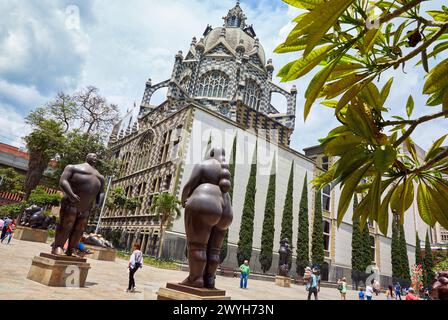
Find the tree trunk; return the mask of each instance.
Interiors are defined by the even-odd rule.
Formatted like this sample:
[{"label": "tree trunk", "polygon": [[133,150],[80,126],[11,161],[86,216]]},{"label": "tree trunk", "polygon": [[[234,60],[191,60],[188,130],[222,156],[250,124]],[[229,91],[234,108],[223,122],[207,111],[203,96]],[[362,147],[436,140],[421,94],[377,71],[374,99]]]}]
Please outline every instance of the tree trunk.
[{"label": "tree trunk", "polygon": [[43,156],[43,152],[39,150],[34,150],[30,149],[30,156],[29,160],[28,169],[25,181],[25,195],[24,200],[27,201],[31,193],[38,185],[42,177],[44,172],[47,167],[48,162]]},{"label": "tree trunk", "polygon": [[159,244],[158,253],[157,255],[160,260],[162,252],[162,246],[163,236],[164,228],[163,228],[165,220],[164,215],[162,215],[161,223],[160,228],[160,235]]}]

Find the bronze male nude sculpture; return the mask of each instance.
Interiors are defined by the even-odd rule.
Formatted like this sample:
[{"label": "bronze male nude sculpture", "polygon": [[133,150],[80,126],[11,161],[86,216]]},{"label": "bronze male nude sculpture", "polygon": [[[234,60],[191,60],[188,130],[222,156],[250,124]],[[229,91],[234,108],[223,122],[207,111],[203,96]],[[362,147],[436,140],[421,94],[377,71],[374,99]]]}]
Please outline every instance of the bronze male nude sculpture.
[{"label": "bronze male nude sculpture", "polygon": [[53,254],[64,255],[63,247],[68,238],[68,248],[65,254],[71,256],[75,251],[87,225],[90,212],[95,203],[99,207],[103,201],[104,177],[99,173],[95,167],[97,160],[97,154],[89,153],[86,158],[86,163],[66,166],[60,178],[60,186],[64,194],[61,203],[60,220],[56,230],[55,240],[52,251]]},{"label": "bronze male nude sculpture", "polygon": [[210,152],[210,157],[201,163],[194,166],[192,173],[182,192],[182,204],[185,209],[185,222],[189,268],[189,275],[181,284],[193,287],[214,289],[216,271],[219,264],[220,249],[226,232],[233,219],[233,215],[229,193],[231,186],[229,169],[225,161],[225,151],[221,148],[213,148]]}]

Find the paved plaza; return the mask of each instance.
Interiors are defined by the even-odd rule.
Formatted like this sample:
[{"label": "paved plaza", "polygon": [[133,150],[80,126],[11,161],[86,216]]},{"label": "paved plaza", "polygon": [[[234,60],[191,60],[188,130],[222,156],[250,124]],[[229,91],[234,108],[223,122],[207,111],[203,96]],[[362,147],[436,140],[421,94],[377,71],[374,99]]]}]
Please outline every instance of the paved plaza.
[{"label": "paved plaza", "polygon": [[[50,248],[49,244],[21,241],[13,239],[10,245],[0,244],[0,299],[10,299],[14,300],[31,299],[69,300],[73,299],[88,300],[99,300],[110,299],[123,300],[127,299],[136,300],[155,300],[157,290],[168,282],[180,282],[188,275],[183,271],[158,269],[146,265],[136,273],[136,293],[127,293],[123,291],[127,286],[128,277],[127,270],[127,260],[118,259],[114,262],[100,261],[88,259],[91,266],[87,279],[86,288],[60,288],[48,287],[32,281],[26,278],[33,257],[43,252],[49,252]],[[277,287],[273,282],[257,280],[249,280],[249,288],[245,290],[239,288],[239,279],[218,276],[217,281],[218,287],[227,291],[227,295],[231,296],[234,300],[274,299],[279,300],[304,300],[308,296],[303,286],[294,285],[290,288]],[[339,294],[336,288],[322,288],[319,298],[323,300],[332,300],[339,299]],[[347,299],[355,299],[356,291],[348,291]],[[384,295],[379,298],[384,300]]]}]

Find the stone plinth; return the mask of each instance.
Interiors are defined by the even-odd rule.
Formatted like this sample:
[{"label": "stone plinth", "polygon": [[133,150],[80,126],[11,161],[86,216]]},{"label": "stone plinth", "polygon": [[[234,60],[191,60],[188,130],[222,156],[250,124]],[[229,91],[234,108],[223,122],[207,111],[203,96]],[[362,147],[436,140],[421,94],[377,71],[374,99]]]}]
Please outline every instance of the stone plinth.
[{"label": "stone plinth", "polygon": [[275,278],[275,281],[276,285],[283,287],[291,287],[291,278],[277,275]]},{"label": "stone plinth", "polygon": [[176,283],[167,283],[166,288],[160,288],[157,294],[157,300],[231,300],[231,297],[225,296],[226,292],[223,290],[216,289],[196,288],[191,287]]},{"label": "stone plinth", "polygon": [[86,259],[76,257],[62,256],[44,253],[41,253],[40,256],[35,256],[32,261],[33,262],[26,278],[48,286],[59,287],[84,287],[89,269],[90,269],[90,264],[86,263]]},{"label": "stone plinth", "polygon": [[115,261],[116,255],[116,250],[111,248],[107,248],[96,246],[89,245],[85,245],[86,248],[92,252],[93,253],[87,256],[87,257],[92,259],[106,261]]},{"label": "stone plinth", "polygon": [[46,243],[48,235],[48,231],[46,230],[31,228],[22,226],[18,226],[15,228],[14,237],[15,239],[19,240],[35,242],[39,242]]}]

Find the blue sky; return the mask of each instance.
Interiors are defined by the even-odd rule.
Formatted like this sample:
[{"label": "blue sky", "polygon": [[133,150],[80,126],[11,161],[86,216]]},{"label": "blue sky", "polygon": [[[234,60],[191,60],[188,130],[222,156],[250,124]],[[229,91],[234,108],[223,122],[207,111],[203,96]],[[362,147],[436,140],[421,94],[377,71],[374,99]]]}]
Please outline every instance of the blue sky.
[{"label": "blue sky", "polygon": [[[147,78],[151,78],[154,83],[168,79],[171,73],[175,55],[180,49],[186,53],[193,36],[200,37],[208,23],[215,27],[222,25],[222,18],[234,4],[235,0],[129,0],[125,2],[116,0],[62,1],[42,0],[1,0],[0,11],[9,13],[0,20],[0,120],[0,141],[23,146],[21,137],[30,130],[24,123],[23,118],[30,110],[48,101],[60,90],[72,92],[86,85],[96,85],[110,102],[118,104],[123,114],[133,107],[134,101],[139,105]],[[273,50],[286,36],[293,25],[289,22],[300,12],[278,0],[244,0],[240,2],[248,18],[248,23],[253,25],[268,58],[272,58],[276,71],[297,56],[293,54],[285,55],[272,54]],[[296,128],[291,146],[300,151],[305,147],[317,144],[318,139],[324,137],[329,130],[337,125],[331,110],[319,105],[314,107],[306,123],[303,120],[304,92],[312,74],[295,82],[282,84],[288,91],[294,83],[299,91],[298,96]],[[415,116],[436,111],[424,106],[426,98],[419,96],[424,80],[424,72],[410,62],[405,69],[406,75],[399,69],[390,73],[397,78],[387,106],[404,116],[404,108],[409,92],[415,93],[416,108]],[[416,132],[414,140],[426,149],[438,135],[448,132],[447,120],[443,119],[421,127]],[[73,8],[80,13],[79,27],[72,18]],[[162,102],[163,92],[159,92],[152,102]],[[442,5],[442,0],[432,0],[430,5]]]}]

